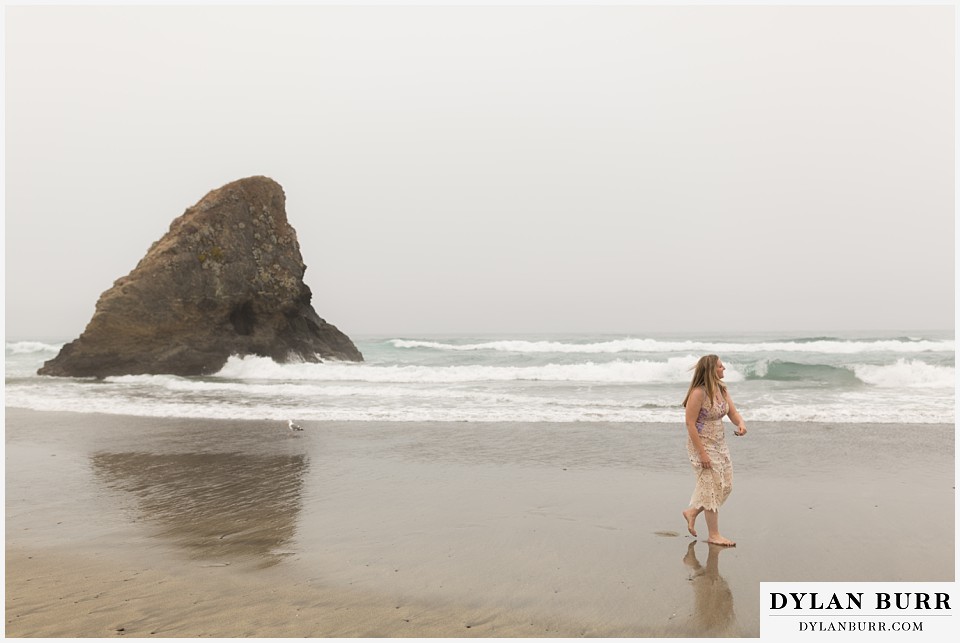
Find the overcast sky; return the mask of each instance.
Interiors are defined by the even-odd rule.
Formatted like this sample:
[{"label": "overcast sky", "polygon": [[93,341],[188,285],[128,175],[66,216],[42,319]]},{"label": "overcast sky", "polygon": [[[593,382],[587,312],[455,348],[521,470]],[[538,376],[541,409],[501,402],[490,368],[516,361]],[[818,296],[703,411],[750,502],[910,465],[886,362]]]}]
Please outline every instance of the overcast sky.
[{"label": "overcast sky", "polygon": [[288,218],[298,233],[317,312],[349,334],[732,331],[954,328],[954,7],[619,6],[459,7],[71,7],[6,7],[6,337],[72,339],[84,329],[101,292],[130,271],[172,220],[212,189],[244,176],[267,174],[285,187]]}]

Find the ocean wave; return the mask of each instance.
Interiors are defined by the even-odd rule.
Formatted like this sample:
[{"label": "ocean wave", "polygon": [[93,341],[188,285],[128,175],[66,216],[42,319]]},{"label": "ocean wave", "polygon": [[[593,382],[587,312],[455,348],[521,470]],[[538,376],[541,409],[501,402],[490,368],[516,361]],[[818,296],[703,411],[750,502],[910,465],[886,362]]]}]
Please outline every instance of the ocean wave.
[{"label": "ocean wave", "polygon": [[910,360],[900,359],[895,364],[885,365],[875,365],[859,364],[850,366],[858,379],[870,385],[885,388],[909,387],[914,388],[953,388],[955,384],[955,367],[931,365],[919,360]]},{"label": "ocean wave", "polygon": [[[602,363],[591,362],[529,366],[453,365],[447,366],[402,365],[384,366],[349,363],[302,363],[280,364],[263,357],[231,357],[215,378],[238,380],[274,380],[330,382],[420,383],[425,384],[448,383],[526,381],[587,382],[626,384],[684,384],[689,382],[696,357],[689,355],[660,361],[636,360],[618,360]],[[813,382],[844,386],[863,384],[882,387],[902,386],[932,388],[954,386],[954,367],[933,365],[917,360],[900,360],[893,364],[883,365],[858,364],[837,366],[821,364],[806,364],[776,360],[764,360],[736,364],[728,362],[725,381],[729,383],[758,379],[788,382]],[[126,381],[135,382],[158,376],[126,376]]]},{"label": "ocean wave", "polygon": [[16,355],[23,355],[33,353],[58,353],[64,344],[52,344],[35,341],[20,341],[18,342],[7,342],[5,350],[8,353]]},{"label": "ocean wave", "polygon": [[[587,422],[620,423],[664,422],[674,424],[682,432],[682,410],[679,405],[635,404],[604,405],[573,400],[563,403],[537,404],[530,400],[513,400],[493,405],[483,396],[447,405],[439,405],[428,399],[412,404],[396,404],[388,400],[365,400],[361,405],[333,405],[322,401],[284,398],[252,401],[241,397],[213,401],[202,399],[147,399],[117,395],[72,395],[50,396],[38,391],[19,390],[8,396],[7,406],[44,411],[59,411],[150,417],[251,420],[276,423],[275,429],[286,436],[285,421],[290,418],[305,421],[484,422]],[[752,404],[742,399],[738,405],[749,422],[780,422],[784,421],[846,423],[954,423],[953,403],[944,399],[898,400],[897,404],[885,405],[861,396],[839,396],[818,403]]]},{"label": "ocean wave", "polygon": [[822,364],[807,364],[776,360],[760,360],[742,367],[747,380],[766,380],[786,382],[815,382],[841,386],[855,384],[875,386],[884,388],[903,387],[926,388],[946,388],[954,386],[955,368],[950,366],[932,365],[919,360],[911,360],[899,359],[896,363],[883,365],[857,364],[834,366]]},{"label": "ocean wave", "polygon": [[[671,422],[682,428],[681,401],[686,390],[694,357],[686,356],[660,362],[647,361],[518,367],[460,366],[455,367],[391,366],[337,363],[313,364],[278,364],[266,358],[231,358],[218,376],[131,375],[96,380],[29,376],[7,379],[6,400],[7,406],[43,410],[136,415],[140,416],[272,420],[396,421],[477,422]],[[884,365],[854,364],[838,367],[761,360],[728,365],[728,381],[746,380],[731,389],[741,411],[749,421],[851,422],[952,422],[954,417],[953,368],[906,359]],[[763,378],[798,379],[816,384],[763,384]],[[845,381],[833,380],[821,387],[822,380],[844,377]]]},{"label": "ocean wave", "polygon": [[[106,377],[103,382],[137,388],[189,392],[242,390],[252,394],[285,394],[287,383],[304,395],[360,395],[359,388],[332,389],[330,383],[425,385],[510,382],[515,381],[576,383],[677,385],[689,383],[696,357],[688,355],[660,361],[636,360],[618,360],[602,363],[549,364],[538,366],[453,365],[447,366],[399,365],[383,366],[342,362],[280,364],[269,358],[252,356],[230,358],[218,374],[205,378],[187,378],[170,375],[133,375]],[[847,388],[853,386],[927,388],[952,388],[955,384],[955,367],[929,364],[917,359],[900,359],[891,364],[846,364],[837,366],[762,359],[753,362],[727,363],[725,382],[765,381],[813,383]],[[396,395],[411,395],[411,388],[396,388]],[[306,387],[311,383],[319,385],[313,388]],[[383,394],[389,394],[390,389],[383,389]]]},{"label": "ocean wave", "polygon": [[[134,382],[165,391],[190,394],[189,399],[196,403],[204,397],[212,402],[234,399],[241,399],[253,404],[272,402],[311,405],[335,405],[353,407],[371,404],[401,404],[406,406],[430,403],[445,405],[475,404],[484,406],[510,404],[520,406],[533,406],[571,408],[587,406],[609,409],[680,409],[681,396],[669,394],[621,399],[599,396],[593,393],[584,394],[581,387],[579,397],[565,389],[561,392],[536,394],[498,390],[478,390],[474,387],[466,387],[408,384],[385,385],[377,383],[268,382],[264,383],[231,380],[205,381],[173,376],[122,376],[105,378],[104,383],[126,385]],[[118,392],[118,396],[129,395],[132,391]]]},{"label": "ocean wave", "polygon": [[[472,365],[432,366],[409,365],[383,366],[347,363],[331,363],[315,364],[305,363],[279,364],[268,358],[233,356],[216,376],[221,378],[245,380],[285,380],[352,381],[394,383],[445,383],[531,380],[536,381],[627,383],[673,383],[688,382],[697,357],[689,356],[671,358],[664,362],[615,360],[607,363],[550,364],[539,366],[494,366]],[[740,381],[744,377],[734,369],[728,368],[726,375],[727,381]]]},{"label": "ocean wave", "polygon": [[387,386],[366,382],[327,383],[318,381],[272,381],[261,383],[234,379],[214,380],[199,380],[175,376],[153,375],[119,376],[105,378],[104,382],[116,384],[135,384],[146,385],[169,391],[203,395],[234,394],[252,398],[256,397],[285,399],[315,400],[319,398],[329,398],[341,401],[363,397],[385,399],[389,398],[404,399],[456,400],[468,398],[482,398],[488,402],[510,402],[533,399],[526,396],[460,390],[448,387],[417,388],[410,385]]},{"label": "ocean wave", "polygon": [[843,385],[855,384],[860,381],[851,369],[841,366],[833,366],[822,364],[807,364],[776,360],[760,360],[744,368],[747,381],[757,379],[790,382],[812,381]]},{"label": "ocean wave", "polygon": [[791,352],[847,354],[881,352],[919,353],[924,352],[952,352],[956,349],[954,340],[931,340],[907,338],[868,340],[846,340],[822,337],[768,342],[745,343],[725,342],[666,341],[650,339],[623,339],[585,343],[548,341],[504,340],[459,344],[443,342],[399,339],[388,340],[394,347],[406,349],[428,349],[440,351],[497,351],[519,353],[618,353],[627,352],[650,353],[678,352],[722,354],[768,352]]}]

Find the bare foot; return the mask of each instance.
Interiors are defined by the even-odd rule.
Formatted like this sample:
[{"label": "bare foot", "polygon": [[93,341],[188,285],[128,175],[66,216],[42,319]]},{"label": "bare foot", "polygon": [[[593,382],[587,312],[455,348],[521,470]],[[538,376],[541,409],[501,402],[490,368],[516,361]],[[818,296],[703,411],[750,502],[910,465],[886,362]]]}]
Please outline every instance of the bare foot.
[{"label": "bare foot", "polygon": [[698,509],[690,508],[683,511],[682,514],[686,521],[689,533],[696,538],[697,534],[695,528],[695,520],[699,513]]},{"label": "bare foot", "polygon": [[720,536],[716,536],[711,538],[706,541],[707,543],[727,547],[735,547],[736,543],[724,537]]}]

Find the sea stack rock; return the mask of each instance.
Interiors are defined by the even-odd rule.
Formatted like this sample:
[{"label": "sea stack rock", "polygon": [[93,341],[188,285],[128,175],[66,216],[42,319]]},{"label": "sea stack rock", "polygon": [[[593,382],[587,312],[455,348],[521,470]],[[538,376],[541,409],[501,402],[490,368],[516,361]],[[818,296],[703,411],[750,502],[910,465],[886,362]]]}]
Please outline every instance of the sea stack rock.
[{"label": "sea stack rock", "polygon": [[153,245],[130,274],[119,279],[101,296],[85,331],[38,371],[40,375],[95,377],[130,374],[208,375],[219,371],[231,355],[256,355],[269,357],[278,362],[299,361],[318,362],[328,358],[362,362],[362,355],[347,336],[318,316],[311,304],[312,293],[303,280],[305,269],[295,231],[287,221],[284,192],[279,184],[264,176],[241,179],[211,192],[171,223],[169,231]]}]

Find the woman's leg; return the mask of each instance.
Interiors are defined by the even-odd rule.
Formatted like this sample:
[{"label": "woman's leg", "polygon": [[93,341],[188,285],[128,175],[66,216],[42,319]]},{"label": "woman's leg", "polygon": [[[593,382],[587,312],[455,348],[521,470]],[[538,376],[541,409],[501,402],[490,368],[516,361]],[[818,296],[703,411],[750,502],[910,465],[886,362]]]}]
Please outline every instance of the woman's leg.
[{"label": "woman's leg", "polygon": [[709,543],[727,546],[735,546],[736,543],[720,535],[718,524],[718,510],[706,510],[704,511],[709,533],[708,538]]},{"label": "woman's leg", "polygon": [[698,515],[703,511],[703,506],[696,508],[690,507],[682,512],[682,514],[687,523],[688,530],[690,534],[696,537],[697,533],[695,529],[695,522]]}]

